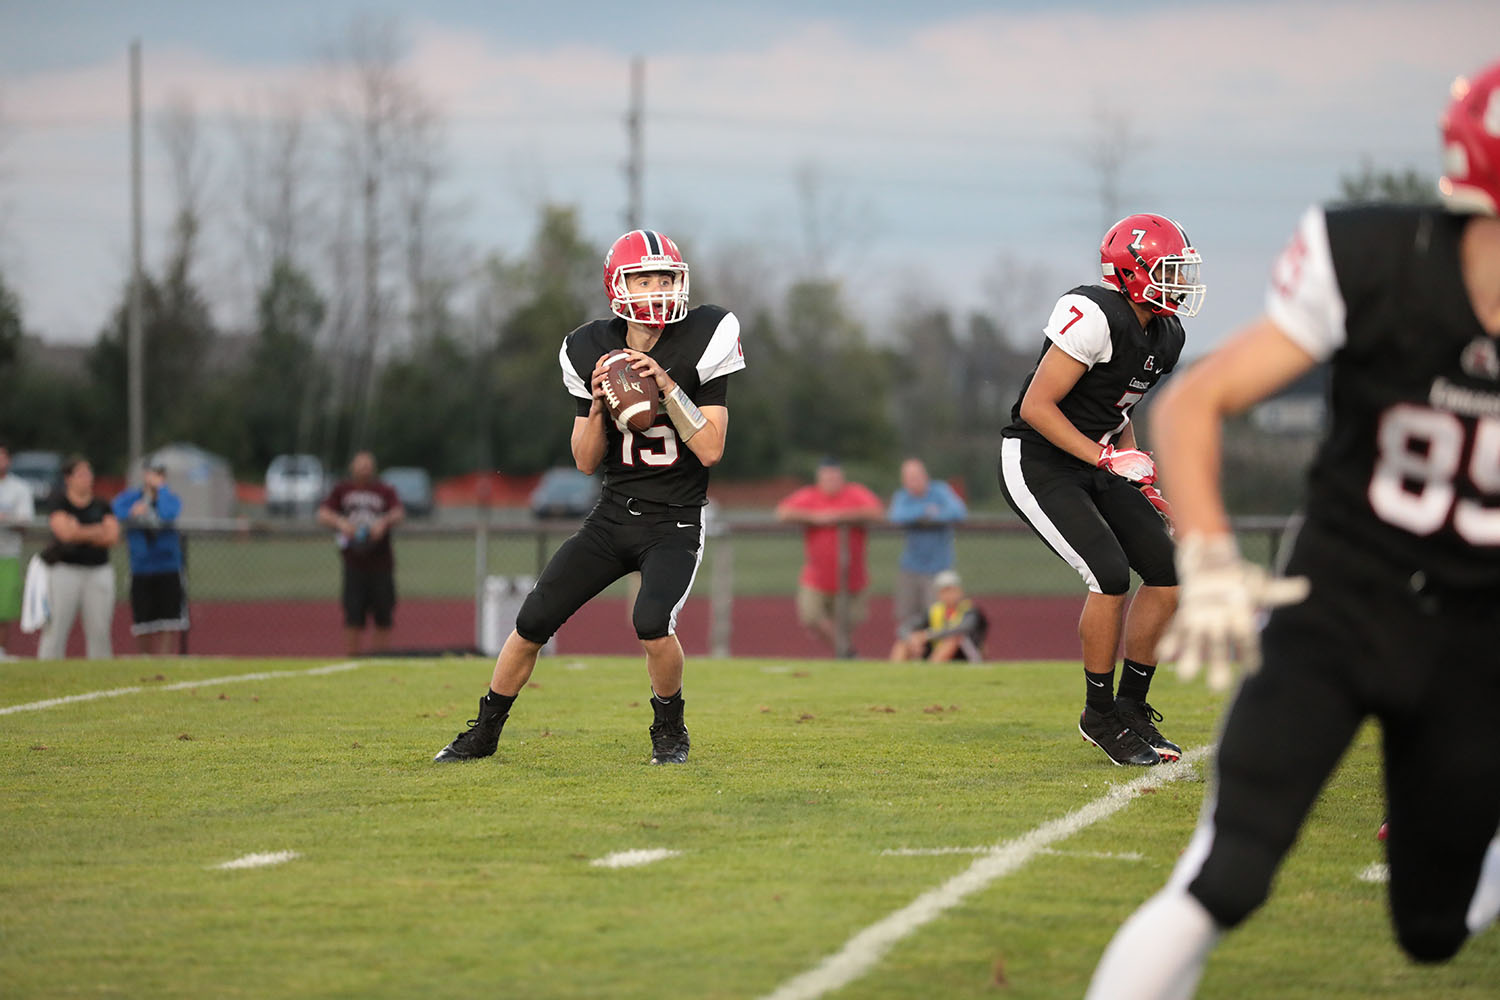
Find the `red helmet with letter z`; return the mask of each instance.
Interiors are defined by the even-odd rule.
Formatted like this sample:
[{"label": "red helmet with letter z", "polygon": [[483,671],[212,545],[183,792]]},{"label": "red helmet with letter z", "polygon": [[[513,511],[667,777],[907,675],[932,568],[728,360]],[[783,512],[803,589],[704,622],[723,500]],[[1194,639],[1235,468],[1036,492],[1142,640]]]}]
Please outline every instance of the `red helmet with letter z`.
[{"label": "red helmet with letter z", "polygon": [[1440,123],[1443,140],[1443,175],[1439,181],[1439,190],[1447,206],[1456,211],[1500,215],[1500,62],[1494,62],[1471,78],[1460,78],[1451,85],[1452,100]]},{"label": "red helmet with letter z", "polygon": [[[674,242],[663,234],[648,230],[634,230],[618,238],[608,252],[604,265],[603,281],[613,314],[627,320],[657,327],[680,321],[686,316],[688,306],[689,280],[688,268]],[[669,274],[673,277],[669,288],[654,284],[642,290],[631,283],[631,276],[643,274]]]},{"label": "red helmet with letter z", "polygon": [[1200,280],[1201,258],[1179,225],[1160,215],[1142,213],[1126,217],[1112,226],[1102,240],[1100,252],[1103,279],[1134,302],[1147,306],[1155,313],[1194,316],[1200,309],[1207,288]]}]

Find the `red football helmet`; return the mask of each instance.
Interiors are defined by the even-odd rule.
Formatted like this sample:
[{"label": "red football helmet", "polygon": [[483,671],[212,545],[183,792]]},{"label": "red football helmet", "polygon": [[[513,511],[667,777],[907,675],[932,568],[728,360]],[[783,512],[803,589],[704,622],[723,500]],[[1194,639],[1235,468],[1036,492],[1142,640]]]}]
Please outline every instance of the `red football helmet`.
[{"label": "red football helmet", "polygon": [[1443,173],[1438,186],[1445,203],[1454,210],[1500,215],[1500,62],[1495,62],[1471,78],[1458,78],[1451,87],[1452,100],[1440,122],[1443,140]]},{"label": "red football helmet", "polygon": [[1163,216],[1142,213],[1129,216],[1114,224],[1103,237],[1100,250],[1103,279],[1133,301],[1148,306],[1155,313],[1195,316],[1201,306],[1207,288],[1200,280],[1201,258],[1179,225]]},{"label": "red football helmet", "polygon": [[[613,315],[657,328],[683,319],[688,311],[689,271],[675,243],[663,234],[648,230],[635,230],[617,238],[606,256],[603,279]],[[675,276],[671,290],[654,289],[633,293],[627,285],[628,276],[644,272],[669,272]]]}]

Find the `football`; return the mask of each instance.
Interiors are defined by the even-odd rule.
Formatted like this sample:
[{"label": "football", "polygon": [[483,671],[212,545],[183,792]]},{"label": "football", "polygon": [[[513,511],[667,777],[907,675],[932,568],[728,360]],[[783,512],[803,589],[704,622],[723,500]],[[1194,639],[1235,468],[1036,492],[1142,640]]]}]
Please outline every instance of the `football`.
[{"label": "football", "polygon": [[654,423],[658,409],[659,390],[655,379],[648,375],[643,376],[631,368],[630,356],[623,352],[617,352],[605,360],[607,372],[604,383],[605,400],[611,416],[621,431],[629,430],[639,432],[647,430]]}]

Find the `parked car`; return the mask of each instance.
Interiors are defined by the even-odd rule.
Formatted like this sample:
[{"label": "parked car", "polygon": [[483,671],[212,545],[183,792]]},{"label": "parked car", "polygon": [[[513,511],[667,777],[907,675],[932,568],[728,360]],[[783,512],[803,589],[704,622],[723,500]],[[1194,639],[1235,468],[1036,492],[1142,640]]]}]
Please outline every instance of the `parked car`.
[{"label": "parked car", "polygon": [[316,456],[304,454],[285,454],[274,457],[267,469],[265,480],[267,514],[271,516],[294,516],[312,514],[326,494],[328,486],[323,465]]},{"label": "parked car", "polygon": [[546,471],[530,495],[529,503],[532,513],[538,517],[582,517],[590,511],[598,499],[601,488],[600,481],[595,477],[587,475],[572,467],[556,467]]},{"label": "parked car", "polygon": [[381,472],[381,478],[394,488],[409,517],[428,517],[432,515],[434,507],[434,496],[431,478],[427,470],[419,467],[391,467]]},{"label": "parked car", "polygon": [[62,492],[62,481],[61,468],[63,460],[59,451],[21,451],[11,454],[11,473],[25,481],[31,490],[36,510],[39,515],[47,509],[47,505]]}]

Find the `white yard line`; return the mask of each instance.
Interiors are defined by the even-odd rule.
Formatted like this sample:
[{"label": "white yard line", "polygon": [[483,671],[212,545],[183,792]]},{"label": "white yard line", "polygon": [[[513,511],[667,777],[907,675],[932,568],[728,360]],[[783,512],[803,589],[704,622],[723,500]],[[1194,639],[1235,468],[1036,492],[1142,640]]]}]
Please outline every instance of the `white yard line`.
[{"label": "white yard line", "polygon": [[653,848],[649,849],[640,849],[617,852],[590,861],[590,866],[615,869],[640,866],[680,855],[680,851],[662,848]]},{"label": "white yard line", "polygon": [[[955,855],[974,855],[989,854],[997,849],[997,845],[959,847],[953,846],[929,848],[894,848],[882,850],[879,855],[889,857],[925,857]],[[1060,850],[1045,848],[1037,852],[1043,855],[1105,860],[1143,861],[1145,856],[1137,852],[1082,851]]]},{"label": "white yard line", "polygon": [[15,705],[0,707],[0,716],[29,711],[41,710],[69,704],[122,696],[147,691],[166,691],[185,690],[199,687],[292,677],[324,675],[359,669],[364,663],[350,661],[301,670],[287,671],[271,671],[209,678],[158,685],[141,685],[89,692]]},{"label": "white yard line", "polygon": [[789,980],[766,996],[765,1000],[815,1000],[860,978],[877,964],[898,942],[998,879],[1020,869],[1034,857],[1056,843],[1124,809],[1138,794],[1191,774],[1192,765],[1211,752],[1211,745],[1187,752],[1179,763],[1158,765],[1136,779],[1112,787],[1109,792],[1074,811],[1046,823],[1013,840],[995,846],[963,872],[915,899],[908,905],[852,936],[842,948],[811,969]]},{"label": "white yard line", "polygon": [[1389,868],[1387,864],[1381,863],[1373,863],[1358,873],[1357,877],[1361,882],[1380,884],[1389,883]]},{"label": "white yard line", "polygon": [[295,859],[301,856],[299,852],[288,850],[273,852],[248,854],[233,860],[210,866],[213,870],[234,870],[270,866],[284,863]]}]

